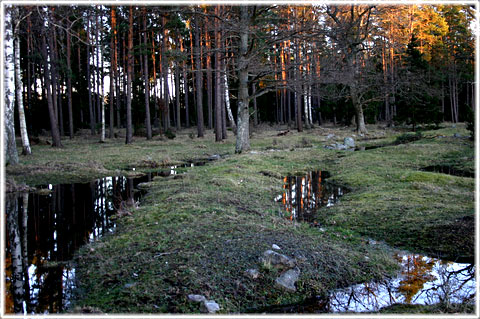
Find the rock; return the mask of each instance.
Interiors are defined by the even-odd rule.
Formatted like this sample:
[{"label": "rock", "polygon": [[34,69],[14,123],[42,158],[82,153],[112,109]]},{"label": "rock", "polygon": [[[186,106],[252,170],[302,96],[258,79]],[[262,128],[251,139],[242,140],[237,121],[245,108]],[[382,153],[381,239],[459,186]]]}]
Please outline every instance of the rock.
[{"label": "rock", "polygon": [[463,136],[461,134],[457,133],[456,132],[453,136],[453,137],[458,138],[462,138]]},{"label": "rock", "polygon": [[137,188],[141,190],[145,190],[151,187],[152,185],[152,183],[150,182],[142,182],[144,183],[139,183],[137,186]]},{"label": "rock", "polygon": [[266,266],[277,266],[291,268],[295,267],[295,260],[285,255],[276,252],[271,250],[266,250],[260,260]]},{"label": "rock", "polygon": [[250,151],[250,154],[259,154],[259,152],[257,151]]},{"label": "rock", "polygon": [[294,255],[295,259],[301,262],[303,262],[307,261],[307,259],[303,253],[301,252],[295,252]]},{"label": "rock", "polygon": [[212,160],[218,160],[222,157],[218,154],[215,154],[211,156],[207,159]]},{"label": "rock", "polygon": [[188,295],[188,300],[192,302],[205,302],[207,301],[205,296],[201,295],[191,294]]},{"label": "rock", "polygon": [[355,140],[351,137],[346,137],[344,140],[344,145],[348,148],[354,148],[355,146]]},{"label": "rock", "polygon": [[328,134],[326,138],[326,139],[330,139],[336,136],[333,134]]},{"label": "rock", "polygon": [[336,142],[335,147],[337,150],[346,150],[347,148],[347,146],[343,144],[337,143]]},{"label": "rock", "polygon": [[453,123],[452,128],[456,128],[456,124],[454,124]]},{"label": "rock", "polygon": [[272,244],[272,249],[278,250],[282,250],[281,249],[278,245],[274,244]]},{"label": "rock", "polygon": [[245,276],[252,279],[256,279],[260,277],[260,274],[258,270],[256,269],[247,269],[244,274],[245,274]]},{"label": "rock", "polygon": [[296,268],[288,270],[282,274],[276,279],[275,284],[280,288],[282,288],[292,292],[296,291],[295,283],[299,280],[300,271],[298,267],[296,267]]},{"label": "rock", "polygon": [[211,300],[207,300],[203,302],[201,309],[202,312],[209,313],[214,313],[220,310],[220,307],[215,301]]}]

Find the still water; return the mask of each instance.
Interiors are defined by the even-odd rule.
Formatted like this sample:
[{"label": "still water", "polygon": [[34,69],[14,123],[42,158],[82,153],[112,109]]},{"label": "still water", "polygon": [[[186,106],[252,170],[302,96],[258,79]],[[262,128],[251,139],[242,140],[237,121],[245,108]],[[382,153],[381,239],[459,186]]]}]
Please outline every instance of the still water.
[{"label": "still water", "polygon": [[337,203],[339,199],[347,190],[340,186],[326,183],[326,179],[331,175],[326,171],[312,171],[303,176],[288,176],[284,177],[283,193],[275,198],[275,201],[282,203],[287,213],[288,218],[292,220],[308,222],[314,225],[318,224],[315,218],[315,212],[322,207],[329,207]]},{"label": "still water", "polygon": [[[5,195],[7,235],[5,260],[6,264],[6,313],[58,313],[68,308],[75,285],[75,268],[71,261],[78,247],[114,232],[116,228],[115,215],[118,209],[134,205],[143,193],[136,188],[138,184],[150,181],[157,175],[164,176],[177,174],[177,166],[173,166],[168,169],[134,178],[120,176],[106,177],[88,183],[49,185],[39,187],[40,192],[30,193],[14,193]],[[189,163],[183,167],[194,165]]]},{"label": "still water", "polygon": [[346,313],[376,312],[381,309],[395,304],[424,305],[430,305],[438,303],[469,303],[474,304],[476,299],[476,286],[474,265],[451,262],[416,254],[398,253],[395,257],[400,264],[401,270],[397,276],[377,282],[371,282],[355,285],[330,292],[328,296],[309,299],[300,304],[271,307],[252,312],[261,313]]}]

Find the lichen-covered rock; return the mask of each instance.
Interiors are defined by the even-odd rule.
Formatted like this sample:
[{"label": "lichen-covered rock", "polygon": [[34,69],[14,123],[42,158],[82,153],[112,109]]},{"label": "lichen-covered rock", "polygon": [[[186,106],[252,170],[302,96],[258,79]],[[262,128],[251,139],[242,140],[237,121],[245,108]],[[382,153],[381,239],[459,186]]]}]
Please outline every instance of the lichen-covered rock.
[{"label": "lichen-covered rock", "polygon": [[192,302],[203,302],[207,301],[205,296],[201,295],[191,294],[188,295],[188,300]]},{"label": "lichen-covered rock", "polygon": [[348,148],[354,148],[355,146],[355,140],[351,137],[346,137],[344,140],[344,145]]},{"label": "lichen-covered rock", "polygon": [[272,250],[266,250],[260,260],[266,267],[272,266],[277,267],[282,267],[291,268],[295,267],[295,260],[283,254],[278,253]]},{"label": "lichen-covered rock", "polygon": [[203,302],[201,309],[202,312],[207,313],[215,313],[220,310],[220,308],[219,304],[212,300],[207,300]]},{"label": "lichen-covered rock", "polygon": [[284,289],[288,291],[295,292],[296,290],[295,283],[299,280],[300,270],[297,266],[296,268],[288,270],[280,275],[276,280],[275,283],[277,287]]}]

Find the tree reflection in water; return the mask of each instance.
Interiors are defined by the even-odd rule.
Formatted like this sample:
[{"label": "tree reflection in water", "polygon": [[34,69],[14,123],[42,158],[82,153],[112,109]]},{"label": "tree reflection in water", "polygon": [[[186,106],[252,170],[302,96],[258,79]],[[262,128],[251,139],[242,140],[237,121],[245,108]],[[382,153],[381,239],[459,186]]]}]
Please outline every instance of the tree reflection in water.
[{"label": "tree reflection in water", "polygon": [[476,296],[476,288],[474,268],[474,264],[461,264],[413,254],[396,255],[402,267],[401,275],[394,279],[381,282],[360,284],[336,291],[329,296],[328,312],[355,312],[376,311],[384,307],[399,303],[428,305],[438,303],[448,304],[453,303],[474,303]]},{"label": "tree reflection in water", "polygon": [[289,215],[288,218],[292,220],[310,222],[308,223],[317,224],[315,220],[315,211],[321,207],[329,207],[337,203],[339,199],[345,192],[344,188],[325,182],[325,179],[329,177],[329,173],[325,171],[313,171],[303,176],[290,176],[284,177],[283,193],[275,198],[276,201],[281,201]]},{"label": "tree reflection in water", "polygon": [[151,174],[135,180],[123,177],[108,177],[84,184],[66,184],[45,186],[51,191],[47,196],[36,193],[10,194],[6,197],[7,230],[6,255],[6,313],[57,313],[63,311],[69,304],[75,284],[75,270],[70,263],[76,250],[83,244],[94,241],[108,233],[113,232],[116,225],[112,217],[123,202],[133,201],[139,199],[132,189],[139,183],[151,180]]}]

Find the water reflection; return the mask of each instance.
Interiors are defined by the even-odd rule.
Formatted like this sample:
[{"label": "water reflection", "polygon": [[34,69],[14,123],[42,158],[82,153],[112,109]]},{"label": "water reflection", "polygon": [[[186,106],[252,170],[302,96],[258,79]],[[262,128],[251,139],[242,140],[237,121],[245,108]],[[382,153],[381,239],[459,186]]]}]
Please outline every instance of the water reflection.
[{"label": "water reflection", "polygon": [[326,297],[311,298],[300,304],[270,307],[249,312],[262,313],[339,313],[350,312],[354,313],[367,312],[376,312],[383,308],[396,304],[412,304],[429,305],[440,303],[446,305],[456,303],[468,303],[475,304],[476,294],[475,268],[473,264],[466,264],[456,263],[414,254],[400,254],[396,256],[401,266],[401,272],[397,277],[379,282],[364,283],[333,291]]},{"label": "water reflection", "polygon": [[85,243],[93,241],[115,230],[116,225],[113,216],[120,207],[125,207],[137,201],[141,195],[134,191],[138,183],[151,180],[152,176],[147,175],[137,179],[118,177],[107,177],[84,184],[70,184],[48,185],[43,188],[52,190],[47,195],[39,193],[7,194],[5,198],[6,202],[7,231],[6,252],[6,313],[58,313],[68,307],[72,292],[75,287],[75,270],[69,262],[78,248]]},{"label": "water reflection", "polygon": [[319,208],[324,206],[329,207],[335,204],[344,193],[345,189],[341,187],[325,182],[325,179],[329,177],[329,173],[325,171],[313,171],[303,176],[288,176],[284,178],[284,189],[283,193],[275,198],[276,201],[281,201],[289,215],[290,220],[305,221],[311,223],[316,224],[314,212]]},{"label": "water reflection", "polygon": [[473,264],[464,264],[451,262],[419,255],[407,254],[396,256],[402,267],[400,276],[391,280],[375,283],[366,283],[335,291],[329,297],[327,312],[356,312],[377,311],[382,308],[396,303],[429,305],[441,302],[445,304],[454,303],[474,303],[476,296],[475,270]]}]

